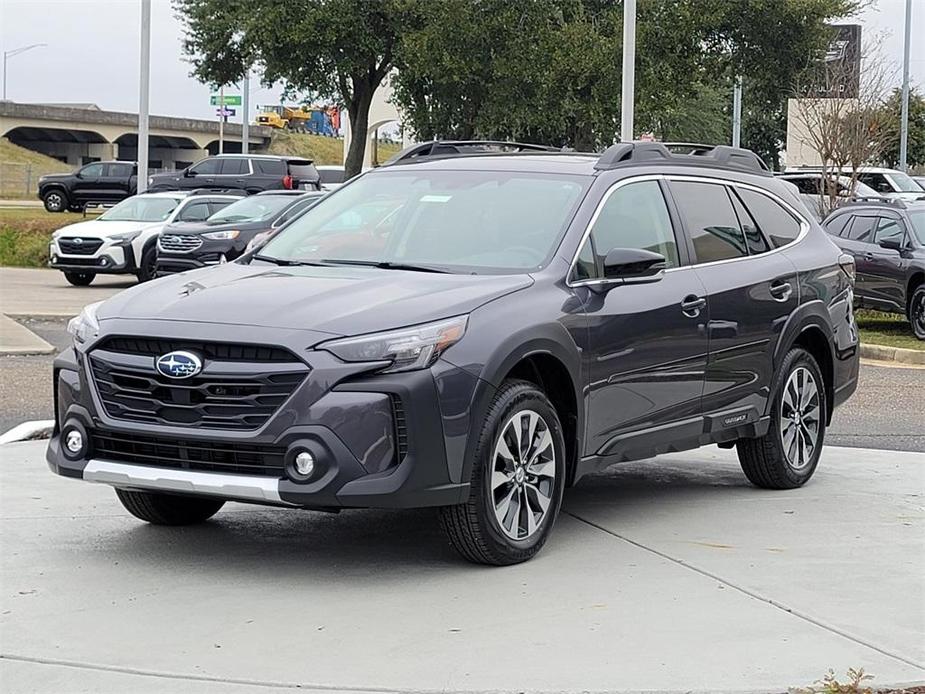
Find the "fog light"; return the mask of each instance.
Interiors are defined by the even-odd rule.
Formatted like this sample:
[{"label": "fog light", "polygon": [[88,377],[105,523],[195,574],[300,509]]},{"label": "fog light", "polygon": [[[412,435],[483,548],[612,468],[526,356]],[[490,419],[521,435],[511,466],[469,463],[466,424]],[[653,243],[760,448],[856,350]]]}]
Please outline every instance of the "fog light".
[{"label": "fog light", "polygon": [[58,257],[57,255],[52,255],[51,259],[52,263],[58,263],[59,258]]},{"label": "fog light", "polygon": [[296,455],[294,461],[296,470],[300,475],[309,476],[313,473],[315,464],[314,457],[307,451],[302,451]]},{"label": "fog light", "polygon": [[71,430],[66,434],[65,441],[65,445],[69,452],[76,455],[83,449],[83,437],[80,431],[75,430]]},{"label": "fog light", "polygon": [[100,258],[99,263],[100,266],[104,266],[108,265],[108,259],[104,257],[102,258]]}]

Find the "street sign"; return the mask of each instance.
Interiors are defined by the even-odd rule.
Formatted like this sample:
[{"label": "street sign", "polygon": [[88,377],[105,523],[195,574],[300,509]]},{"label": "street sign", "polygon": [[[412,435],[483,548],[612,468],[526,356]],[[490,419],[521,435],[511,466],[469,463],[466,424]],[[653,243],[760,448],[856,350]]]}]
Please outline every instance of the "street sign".
[{"label": "street sign", "polygon": [[219,117],[231,117],[236,115],[236,109],[227,108],[220,108],[216,109],[216,115]]},{"label": "street sign", "polygon": [[[225,106],[238,106],[242,105],[242,95],[233,95],[225,94],[223,100]],[[223,105],[220,103],[221,97],[217,93],[210,96],[210,105],[216,106]]]}]

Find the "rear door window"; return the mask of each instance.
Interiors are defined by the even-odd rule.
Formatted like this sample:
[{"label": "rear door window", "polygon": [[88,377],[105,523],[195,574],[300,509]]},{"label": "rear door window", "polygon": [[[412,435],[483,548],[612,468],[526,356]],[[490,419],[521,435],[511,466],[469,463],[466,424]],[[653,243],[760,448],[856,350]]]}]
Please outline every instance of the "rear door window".
[{"label": "rear door window", "polygon": [[702,263],[748,256],[748,248],[741,228],[725,185],[719,184],[680,181],[671,181],[671,190],[684,219],[694,247],[696,262]]},{"label": "rear door window", "polygon": [[108,165],[109,171],[108,175],[111,177],[127,178],[131,176],[133,172],[133,168],[132,164],[124,164],[117,163]]},{"label": "rear door window", "polygon": [[223,175],[239,175],[249,173],[249,168],[246,160],[242,158],[233,158],[229,157],[222,160],[220,173]]},{"label": "rear door window", "polygon": [[872,216],[854,216],[850,227],[847,233],[847,237],[851,240],[868,243],[872,243],[872,234],[880,218]]},{"label": "rear door window", "polygon": [[745,208],[734,189],[730,189],[730,196],[741,227],[744,233],[749,254],[752,255],[763,253],[770,250],[770,246],[750,214]]},{"label": "rear door window", "polygon": [[780,204],[767,195],[745,188],[737,188],[738,192],[747,209],[761,230],[775,248],[779,248],[792,242],[799,237],[802,227],[800,222]]}]

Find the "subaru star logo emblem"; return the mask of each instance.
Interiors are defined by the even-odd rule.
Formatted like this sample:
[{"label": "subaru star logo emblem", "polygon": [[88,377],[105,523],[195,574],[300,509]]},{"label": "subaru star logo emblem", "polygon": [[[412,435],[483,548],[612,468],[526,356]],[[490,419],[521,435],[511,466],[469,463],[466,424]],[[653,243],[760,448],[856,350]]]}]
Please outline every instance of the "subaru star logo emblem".
[{"label": "subaru star logo emblem", "polygon": [[156,368],[158,372],[170,378],[179,379],[192,377],[199,373],[202,369],[202,361],[198,356],[190,352],[182,351],[174,351],[161,356],[156,359]]},{"label": "subaru star logo emblem", "polygon": [[78,237],[73,239],[73,243],[76,245],[82,245],[83,241],[83,239]]}]

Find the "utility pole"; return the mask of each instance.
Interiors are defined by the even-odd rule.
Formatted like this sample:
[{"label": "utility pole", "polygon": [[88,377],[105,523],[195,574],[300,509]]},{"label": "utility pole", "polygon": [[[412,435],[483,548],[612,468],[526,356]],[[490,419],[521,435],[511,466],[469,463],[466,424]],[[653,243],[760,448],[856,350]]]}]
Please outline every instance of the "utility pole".
[{"label": "utility pole", "polygon": [[733,119],[732,146],[738,148],[740,145],[741,123],[742,93],[742,77],[736,77],[734,85],[733,104]]},{"label": "utility pole", "polygon": [[632,141],[634,132],[634,103],[635,81],[636,7],[636,0],[624,0],[623,17],[623,52],[621,108],[621,141]]},{"label": "utility pole", "polygon": [[902,92],[900,140],[899,165],[900,170],[906,172],[907,168],[908,128],[910,62],[912,7],[912,0],[906,0],[905,15],[905,25]]},{"label": "utility pole", "polygon": [[248,154],[249,150],[249,74],[250,70],[248,69],[244,72],[243,82],[242,109],[243,109],[242,132],[242,154]]},{"label": "utility pole", "polygon": [[139,94],[138,138],[137,145],[137,193],[146,192],[148,179],[149,143],[149,99],[150,53],[151,7],[151,0],[141,0],[141,22]]},{"label": "utility pole", "polygon": [[224,113],[225,108],[224,99],[224,86],[221,86],[219,92],[219,113],[221,114],[219,117],[219,137],[218,154],[223,154],[224,127],[225,118]]}]

